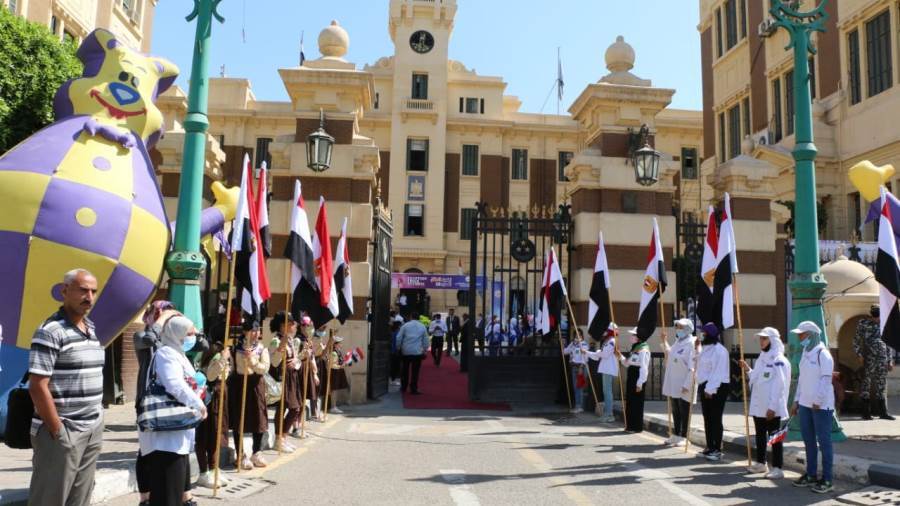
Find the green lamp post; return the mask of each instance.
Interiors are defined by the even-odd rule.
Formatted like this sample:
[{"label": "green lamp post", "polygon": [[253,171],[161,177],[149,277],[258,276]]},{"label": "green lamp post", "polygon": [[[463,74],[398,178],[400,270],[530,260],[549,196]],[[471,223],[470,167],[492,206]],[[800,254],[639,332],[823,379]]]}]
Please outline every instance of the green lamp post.
[{"label": "green lamp post", "polygon": [[200,236],[203,174],[205,163],[206,133],[208,129],[207,109],[209,88],[208,73],[212,18],[224,23],[224,18],[216,11],[221,0],[194,0],[194,9],[185,19],[189,22],[197,18],[196,31],[188,100],[188,112],[184,122],[185,136],[174,245],[165,262],[169,280],[169,297],[178,309],[195,323],[198,329],[203,329],[203,320],[199,279],[206,266],[206,262],[200,250]]},{"label": "green lamp post", "polygon": [[[790,34],[789,48],[793,48],[794,60],[793,86],[795,105],[795,146],[792,153],[795,161],[795,191],[794,228],[795,239],[794,262],[794,273],[789,284],[792,296],[791,327],[807,320],[814,322],[823,330],[822,340],[828,346],[822,301],[827,284],[819,269],[815,161],[818,149],[814,145],[808,56],[817,52],[810,39],[813,32],[824,32],[827,15],[825,11],[826,0],[822,0],[816,8],[808,12],[799,12],[799,2],[791,2],[787,5],[781,0],[773,0],[770,13],[774,21],[774,27],[782,27]],[[796,385],[802,349],[795,334],[790,333],[788,342],[793,381]],[[832,429],[832,440],[841,441],[847,439],[835,417]],[[788,437],[793,440],[799,439],[799,421],[793,420]]]}]

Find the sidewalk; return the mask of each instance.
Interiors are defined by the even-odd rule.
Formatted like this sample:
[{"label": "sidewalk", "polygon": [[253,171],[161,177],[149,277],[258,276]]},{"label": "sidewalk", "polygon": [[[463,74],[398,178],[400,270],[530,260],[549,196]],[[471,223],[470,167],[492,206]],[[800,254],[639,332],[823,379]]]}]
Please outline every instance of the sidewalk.
[{"label": "sidewalk", "polygon": [[[834,444],[834,478],[866,485],[878,485],[900,489],[900,415],[897,421],[878,420],[865,421],[856,416],[849,416],[839,420],[848,440]],[[731,452],[734,459],[746,458],[745,424],[742,402],[727,402],[724,420],[723,450]],[[645,428],[654,433],[668,435],[668,418],[666,402],[652,401],[645,404]],[[785,467],[800,472],[805,472],[805,453],[802,441],[787,441],[784,446]],[[695,405],[691,421],[691,452],[701,451],[705,446],[705,435],[703,429],[703,420],[699,405]],[[900,398],[890,398],[891,413],[897,417]],[[756,450],[752,418],[750,424],[751,449]]]}]

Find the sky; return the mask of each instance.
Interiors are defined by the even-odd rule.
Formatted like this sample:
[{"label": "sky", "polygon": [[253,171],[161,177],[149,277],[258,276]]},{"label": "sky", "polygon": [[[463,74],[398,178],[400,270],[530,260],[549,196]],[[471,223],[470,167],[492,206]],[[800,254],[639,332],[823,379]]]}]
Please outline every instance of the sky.
[{"label": "sky", "polygon": [[[561,111],[565,111],[586,86],[607,74],[603,54],[619,34],[636,50],[635,75],[653,81],[653,86],[676,89],[671,108],[702,109],[697,0],[457,0],[458,9],[450,45],[450,58],[460,61],[481,75],[502,76],[507,84],[506,94],[520,97],[523,112],[556,113],[556,97],[549,97],[557,75],[557,47],[561,55],[565,87]],[[223,0],[218,10],[225,18],[225,24],[214,24],[209,74],[217,77],[223,64],[226,76],[248,78],[257,99],[287,101],[287,95],[276,69],[298,65],[301,32],[304,33],[304,51],[308,60],[320,57],[317,45],[318,33],[334,19],[350,33],[350,48],[345,58],[359,68],[394,53],[388,30],[389,0]],[[194,3],[189,0],[167,0],[158,3],[153,27],[152,54],[173,60],[182,71],[176,84],[187,90],[195,25],[184,22]]]}]

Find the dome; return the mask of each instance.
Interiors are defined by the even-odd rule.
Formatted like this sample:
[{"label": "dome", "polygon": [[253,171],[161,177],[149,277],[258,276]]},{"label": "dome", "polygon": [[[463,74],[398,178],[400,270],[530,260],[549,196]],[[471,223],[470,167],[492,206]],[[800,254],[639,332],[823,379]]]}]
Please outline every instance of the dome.
[{"label": "dome", "polygon": [[620,35],[617,37],[616,42],[609,46],[605,54],[605,58],[607,69],[611,72],[629,71],[633,68],[635,60],[635,52],[631,45],[625,42],[624,37]]},{"label": "dome", "polygon": [[320,53],[325,57],[341,58],[347,53],[350,41],[348,33],[337,22],[333,20],[330,26],[322,30],[319,35],[318,42]]},{"label": "dome", "polygon": [[826,294],[831,295],[839,294],[852,295],[878,296],[879,291],[877,282],[871,270],[861,263],[849,260],[846,256],[842,255],[835,260],[828,263],[821,268],[821,272],[828,283]]}]

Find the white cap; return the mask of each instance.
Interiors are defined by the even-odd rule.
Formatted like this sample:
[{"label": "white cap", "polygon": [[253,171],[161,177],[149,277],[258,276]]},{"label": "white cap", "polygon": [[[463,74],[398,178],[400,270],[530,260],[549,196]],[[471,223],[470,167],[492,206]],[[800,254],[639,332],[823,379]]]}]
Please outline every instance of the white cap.
[{"label": "white cap", "polygon": [[344,338],[340,336],[335,335],[333,338],[333,339],[335,343],[339,343],[343,342]]},{"label": "white cap", "polygon": [[795,334],[799,334],[812,333],[817,335],[821,335],[821,329],[814,322],[810,321],[801,322],[794,330],[790,331]]},{"label": "white cap", "polygon": [[778,330],[772,327],[765,327],[758,332],[755,336],[761,337],[765,337],[770,339],[779,339],[781,338],[780,334]]},{"label": "white cap", "polygon": [[694,330],[694,326],[693,322],[689,319],[685,318],[677,320],[673,323],[677,326],[680,326],[684,328],[688,329],[688,331],[692,333]]},{"label": "white cap", "polygon": [[638,335],[638,330],[636,326],[628,331],[630,335]]}]

